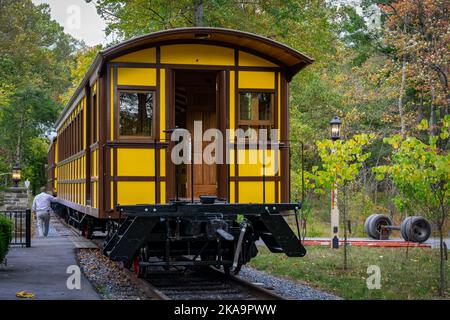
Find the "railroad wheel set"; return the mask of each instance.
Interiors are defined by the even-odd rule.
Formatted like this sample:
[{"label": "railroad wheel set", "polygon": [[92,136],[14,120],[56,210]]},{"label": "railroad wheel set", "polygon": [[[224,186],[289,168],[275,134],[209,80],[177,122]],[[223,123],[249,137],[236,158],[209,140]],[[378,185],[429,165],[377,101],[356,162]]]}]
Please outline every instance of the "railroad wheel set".
[{"label": "railroad wheel set", "polygon": [[390,217],[380,214],[372,214],[365,220],[364,229],[365,233],[371,238],[380,240],[385,240],[389,238],[393,230],[399,230],[404,240],[419,243],[425,242],[431,236],[431,226],[427,219],[420,216],[409,216],[404,219],[400,226],[394,226]]}]

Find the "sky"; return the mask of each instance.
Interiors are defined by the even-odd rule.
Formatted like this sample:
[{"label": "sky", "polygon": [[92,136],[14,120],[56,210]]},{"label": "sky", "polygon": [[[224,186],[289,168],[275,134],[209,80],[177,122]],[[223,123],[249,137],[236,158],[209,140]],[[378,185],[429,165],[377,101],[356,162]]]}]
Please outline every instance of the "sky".
[{"label": "sky", "polygon": [[105,44],[109,42],[105,35],[104,30],[106,26],[104,22],[97,13],[95,7],[92,3],[87,3],[83,0],[31,0],[35,4],[39,4],[46,3],[50,5],[51,11],[51,17],[64,27],[65,32],[71,35],[78,40],[83,40],[86,44],[91,46],[99,44]]}]

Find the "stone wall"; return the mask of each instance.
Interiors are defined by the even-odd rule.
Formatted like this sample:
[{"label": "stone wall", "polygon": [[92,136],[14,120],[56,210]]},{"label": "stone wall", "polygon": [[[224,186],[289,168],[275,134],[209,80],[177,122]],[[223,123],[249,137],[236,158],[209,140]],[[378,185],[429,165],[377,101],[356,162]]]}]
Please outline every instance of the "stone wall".
[{"label": "stone wall", "polygon": [[21,187],[16,188],[12,187],[14,188],[10,188],[3,190],[5,191],[0,192],[0,211],[5,211],[24,210],[28,209],[28,199],[27,188]]}]

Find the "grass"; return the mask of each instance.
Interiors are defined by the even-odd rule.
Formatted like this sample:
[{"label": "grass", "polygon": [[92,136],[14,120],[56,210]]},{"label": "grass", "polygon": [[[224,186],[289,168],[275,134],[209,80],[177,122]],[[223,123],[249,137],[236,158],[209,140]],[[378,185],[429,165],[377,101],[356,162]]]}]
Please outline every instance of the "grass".
[{"label": "grass", "polygon": [[[303,258],[290,258],[283,255],[270,253],[266,248],[260,248],[258,256],[251,261],[250,266],[277,276],[282,276],[347,299],[442,299],[438,294],[438,250],[419,248],[410,248],[406,256],[406,248],[379,248],[353,247],[349,248],[349,270],[344,271],[342,267],[343,263],[343,249],[333,250],[327,247],[307,247],[308,254]],[[380,267],[381,273],[381,289],[368,290],[366,282],[368,276],[367,269],[371,265],[376,265]],[[450,279],[450,261],[446,260],[447,279]],[[447,287],[447,295],[443,299],[449,299],[450,292]]]}]

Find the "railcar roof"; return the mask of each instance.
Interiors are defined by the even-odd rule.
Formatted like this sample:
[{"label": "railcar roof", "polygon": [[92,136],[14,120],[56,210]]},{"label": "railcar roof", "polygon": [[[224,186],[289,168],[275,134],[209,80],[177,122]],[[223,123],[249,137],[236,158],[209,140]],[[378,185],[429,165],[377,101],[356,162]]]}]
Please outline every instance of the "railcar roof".
[{"label": "railcar roof", "polygon": [[208,44],[208,43],[233,47],[252,53],[258,54],[274,62],[282,67],[286,70],[288,80],[290,79],[302,69],[313,62],[314,60],[306,55],[277,41],[261,36],[252,33],[222,28],[197,27],[195,28],[179,28],[160,31],[133,38],[110,47],[103,50],[98,53],[83,80],[57,120],[56,127],[59,127],[86,84],[97,69],[99,73],[104,63],[110,60],[129,52],[154,45],[161,45],[173,43],[187,42]]}]

